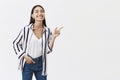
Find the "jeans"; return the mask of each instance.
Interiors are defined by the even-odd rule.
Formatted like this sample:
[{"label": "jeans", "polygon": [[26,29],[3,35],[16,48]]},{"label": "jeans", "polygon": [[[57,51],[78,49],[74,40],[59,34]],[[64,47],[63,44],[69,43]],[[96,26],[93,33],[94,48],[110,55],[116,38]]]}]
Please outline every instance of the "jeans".
[{"label": "jeans", "polygon": [[42,56],[37,58],[31,58],[36,62],[32,64],[29,64],[25,63],[22,73],[22,80],[32,80],[33,73],[35,76],[36,80],[47,80],[47,76],[45,74],[45,76],[40,74],[42,74]]}]

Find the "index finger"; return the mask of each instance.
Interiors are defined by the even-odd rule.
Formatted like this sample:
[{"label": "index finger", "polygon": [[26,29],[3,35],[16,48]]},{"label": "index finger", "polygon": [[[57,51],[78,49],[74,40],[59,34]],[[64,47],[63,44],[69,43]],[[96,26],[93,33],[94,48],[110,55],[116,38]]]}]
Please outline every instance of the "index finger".
[{"label": "index finger", "polygon": [[60,31],[63,27],[60,27],[59,30]]}]

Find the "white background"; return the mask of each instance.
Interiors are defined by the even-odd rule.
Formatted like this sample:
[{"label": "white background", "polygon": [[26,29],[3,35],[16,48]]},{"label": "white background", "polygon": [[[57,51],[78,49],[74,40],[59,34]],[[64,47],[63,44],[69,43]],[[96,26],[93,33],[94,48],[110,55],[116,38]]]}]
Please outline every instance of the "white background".
[{"label": "white background", "polygon": [[0,37],[1,35],[0,42],[0,76],[1,80],[21,80],[21,73],[17,68],[17,57],[14,52],[12,43],[18,34],[21,28],[22,28],[29,23],[30,13],[33,6],[37,4],[40,4],[45,8],[46,14],[47,25],[52,29],[50,30],[54,30],[55,27],[59,27],[63,26],[64,27],[61,31],[61,35],[56,39],[53,51],[52,53],[48,55],[48,80],[120,80],[120,0],[4,0],[0,1]]}]

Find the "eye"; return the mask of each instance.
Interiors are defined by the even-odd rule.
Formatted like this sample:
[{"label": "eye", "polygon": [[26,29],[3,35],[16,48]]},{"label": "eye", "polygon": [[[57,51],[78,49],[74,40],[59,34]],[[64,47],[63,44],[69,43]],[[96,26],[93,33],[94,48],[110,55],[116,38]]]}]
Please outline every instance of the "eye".
[{"label": "eye", "polygon": [[43,8],[42,10],[40,10],[41,13],[45,13],[44,12]]},{"label": "eye", "polygon": [[40,11],[36,10],[35,9],[35,13],[38,13]]}]

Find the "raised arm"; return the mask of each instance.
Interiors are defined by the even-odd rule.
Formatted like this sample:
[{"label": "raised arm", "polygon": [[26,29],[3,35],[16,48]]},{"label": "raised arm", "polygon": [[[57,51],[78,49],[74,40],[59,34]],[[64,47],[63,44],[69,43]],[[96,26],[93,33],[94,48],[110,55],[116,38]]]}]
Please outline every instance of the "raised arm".
[{"label": "raised arm", "polygon": [[50,41],[50,48],[52,49],[54,45],[55,40],[60,34],[60,32],[63,27],[57,28],[57,26],[54,30],[53,35],[52,33],[52,37]]}]

